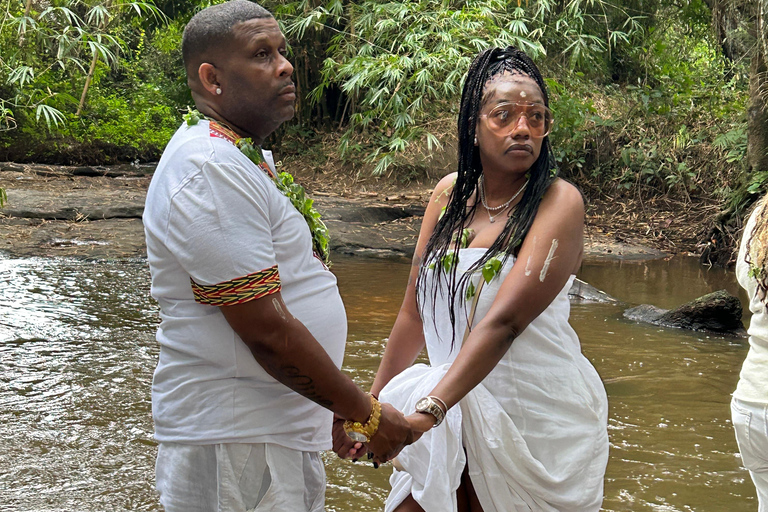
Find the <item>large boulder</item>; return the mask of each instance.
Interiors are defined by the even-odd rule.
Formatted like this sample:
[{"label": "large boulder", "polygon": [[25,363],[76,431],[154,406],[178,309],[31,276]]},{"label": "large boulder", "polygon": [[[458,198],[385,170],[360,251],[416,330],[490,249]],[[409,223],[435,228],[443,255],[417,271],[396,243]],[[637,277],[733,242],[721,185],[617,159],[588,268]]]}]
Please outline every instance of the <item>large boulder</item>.
[{"label": "large boulder", "polygon": [[673,310],[666,310],[650,305],[642,305],[625,310],[624,317],[630,320],[649,323],[656,325],[700,331],[745,335],[745,330],[741,320],[742,314],[742,307],[738,298],[723,290],[708,294],[680,306]]}]

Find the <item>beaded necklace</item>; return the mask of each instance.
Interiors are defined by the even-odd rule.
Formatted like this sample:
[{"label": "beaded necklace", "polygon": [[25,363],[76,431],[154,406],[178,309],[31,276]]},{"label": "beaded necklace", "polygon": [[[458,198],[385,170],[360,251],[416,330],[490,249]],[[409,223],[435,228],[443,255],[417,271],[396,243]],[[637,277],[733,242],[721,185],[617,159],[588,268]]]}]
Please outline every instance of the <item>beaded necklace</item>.
[{"label": "beaded necklace", "polygon": [[273,173],[263,156],[260,146],[254,146],[252,139],[240,137],[232,130],[223,124],[207,117],[196,110],[189,109],[188,113],[183,116],[188,126],[196,125],[201,119],[208,120],[212,131],[222,138],[231,142],[251,161],[271,178],[280,192],[286,196],[306,221],[312,237],[313,250],[321,261],[329,268],[331,264],[329,246],[330,239],[328,230],[321,218],[320,214],[313,206],[313,200],[308,197],[303,187],[295,182],[292,175],[286,172]]}]

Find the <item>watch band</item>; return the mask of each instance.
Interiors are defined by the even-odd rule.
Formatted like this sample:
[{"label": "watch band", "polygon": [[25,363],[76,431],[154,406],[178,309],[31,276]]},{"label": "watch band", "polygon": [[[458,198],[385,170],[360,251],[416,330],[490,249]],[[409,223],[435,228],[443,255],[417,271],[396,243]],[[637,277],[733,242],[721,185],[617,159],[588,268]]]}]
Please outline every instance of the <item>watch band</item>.
[{"label": "watch band", "polygon": [[381,415],[381,404],[374,396],[369,394],[371,402],[371,413],[368,419],[364,424],[356,421],[346,420],[343,425],[344,430],[349,437],[354,441],[366,443],[370,442],[373,437],[376,433],[378,429]]},{"label": "watch band", "polygon": [[432,428],[439,426],[445,418],[445,412],[435,399],[430,396],[419,399],[416,403],[415,408],[417,412],[429,414],[433,416],[436,421]]},{"label": "watch band", "polygon": [[448,408],[446,403],[442,399],[438,397],[433,395],[429,395],[428,398],[433,398],[431,399],[435,400],[441,404],[443,408],[444,413],[447,414]]}]

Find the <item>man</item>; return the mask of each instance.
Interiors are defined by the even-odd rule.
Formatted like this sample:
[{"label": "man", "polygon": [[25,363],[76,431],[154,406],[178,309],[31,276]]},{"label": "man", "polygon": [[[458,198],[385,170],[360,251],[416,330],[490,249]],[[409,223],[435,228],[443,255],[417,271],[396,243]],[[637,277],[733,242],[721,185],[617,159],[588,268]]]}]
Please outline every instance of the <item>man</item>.
[{"label": "man", "polygon": [[388,404],[380,405],[340,371],[346,335],[346,317],[334,276],[312,252],[312,237],[304,219],[268,176],[274,169],[269,152],[262,154],[269,165],[258,166],[233,144],[240,137],[250,137],[256,146],[294,114],[295,90],[283,35],[271,13],[248,0],[234,0],[205,9],[194,16],[183,33],[182,53],[193,98],[204,119],[191,126],[183,125],[169,142],[149,187],[144,218],[153,295],[160,305],[162,319],[157,335],[161,348],[152,390],[155,435],[159,445],[156,472],[160,500],[168,512],[248,510],[291,512],[324,510],[325,473],[318,451],[331,448],[332,415],[358,423],[378,460],[388,460],[413,438],[402,415]]}]

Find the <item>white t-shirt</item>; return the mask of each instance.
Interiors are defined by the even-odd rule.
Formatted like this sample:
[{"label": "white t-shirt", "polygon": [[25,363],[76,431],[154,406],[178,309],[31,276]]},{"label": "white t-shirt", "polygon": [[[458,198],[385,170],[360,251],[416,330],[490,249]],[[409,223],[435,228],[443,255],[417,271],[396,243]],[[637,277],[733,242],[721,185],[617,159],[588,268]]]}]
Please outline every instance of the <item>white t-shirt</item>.
[{"label": "white t-shirt", "polygon": [[[225,319],[218,306],[242,302],[280,291],[290,313],[305,325],[339,368],[342,364],[346,334],[346,315],[334,276],[314,254],[308,224],[264,171],[242,154],[227,137],[226,130],[201,120],[197,125],[180,127],[165,149],[149,188],[143,217],[152,282],[152,295],[160,305],[161,322],[156,336],[161,350],[152,385],[152,407],[157,441],[197,444],[226,443],[274,443],[304,452],[330,449],[332,413],[279,383],[264,370]],[[265,153],[270,169],[274,170],[270,154]]]},{"label": "white t-shirt", "polygon": [[741,244],[736,265],[736,273],[738,282],[747,292],[750,302],[749,306],[752,314],[748,330],[750,347],[746,358],[743,364],[737,388],[733,396],[739,400],[758,403],[768,403],[768,314],[766,310],[766,303],[761,300],[757,292],[757,284],[754,278],[749,276],[749,265],[745,260],[747,242],[754,227],[757,215],[761,208],[759,204],[751,215],[743,232]]}]

